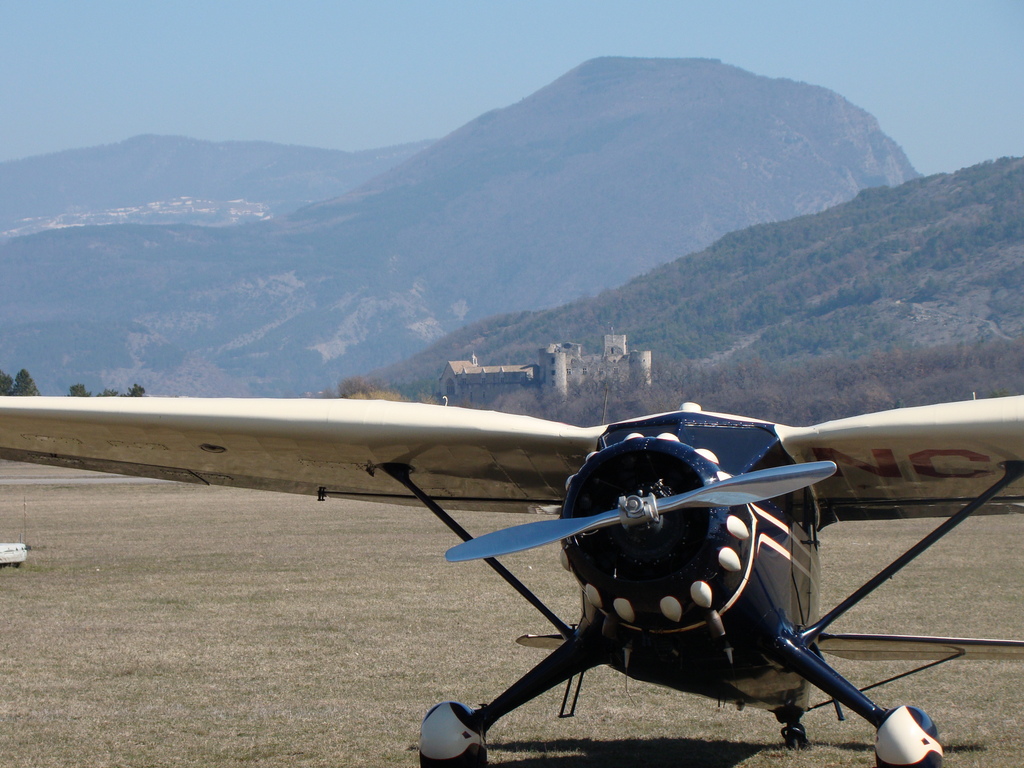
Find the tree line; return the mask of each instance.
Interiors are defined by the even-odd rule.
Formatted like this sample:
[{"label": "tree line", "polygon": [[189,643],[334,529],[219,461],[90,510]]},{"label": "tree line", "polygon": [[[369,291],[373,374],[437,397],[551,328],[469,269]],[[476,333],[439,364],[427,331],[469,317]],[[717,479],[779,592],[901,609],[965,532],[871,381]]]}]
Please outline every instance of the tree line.
[{"label": "tree line", "polygon": [[756,357],[716,366],[690,361],[656,363],[653,386],[638,388],[600,382],[588,382],[564,399],[546,393],[528,390],[501,398],[490,405],[491,409],[522,413],[579,425],[606,423],[646,414],[678,409],[685,400],[699,403],[704,410],[736,414],[795,426],[808,425],[859,414],[927,404],[1024,394],[1024,338],[973,344],[954,344],[916,350],[896,349],[855,358],[813,358],[798,363],[782,364]]},{"label": "tree line", "polygon": [[[864,413],[943,402],[999,397],[1024,393],[1024,338],[968,344],[950,344],[921,349],[894,349],[853,358],[822,357],[786,364],[757,357],[716,365],[690,361],[655,361],[653,385],[640,387],[624,382],[589,380],[574,386],[567,397],[535,387],[500,396],[484,406],[454,401],[452,405],[523,414],[583,426],[613,422],[652,413],[678,410],[684,401],[698,402],[704,410],[735,414],[795,426],[808,425]],[[341,382],[335,390],[322,393],[326,397],[437,400],[402,387],[405,397],[384,381],[354,376]]]},{"label": "tree line", "polygon": [[38,389],[34,381],[29,373],[26,369],[22,369],[13,377],[1,370],[0,371],[0,396],[36,396],[40,394]]},{"label": "tree line", "polygon": [[[40,396],[40,392],[30,373],[26,369],[22,369],[13,377],[0,369],[0,396]],[[128,391],[122,394],[116,389],[106,388],[96,396],[103,397],[119,396],[130,397],[140,397],[145,395],[145,388],[135,382]],[[91,397],[92,393],[82,383],[75,383],[69,389],[68,396],[77,397]]]}]

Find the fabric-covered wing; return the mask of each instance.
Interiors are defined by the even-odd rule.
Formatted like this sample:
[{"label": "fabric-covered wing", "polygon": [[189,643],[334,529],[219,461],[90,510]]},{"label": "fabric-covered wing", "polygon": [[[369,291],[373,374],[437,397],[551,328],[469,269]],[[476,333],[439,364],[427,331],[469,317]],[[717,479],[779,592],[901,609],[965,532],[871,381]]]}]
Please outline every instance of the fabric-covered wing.
[{"label": "fabric-covered wing", "polygon": [[[876,519],[949,516],[995,483],[1003,475],[1002,462],[1024,459],[1024,395],[902,409],[854,417],[803,428],[776,426],[783,447],[798,461],[832,460],[840,467],[836,475],[814,486],[826,520]],[[982,508],[981,513],[1024,512],[1024,482],[1018,481],[1006,488],[997,498]]]},{"label": "fabric-covered wing", "polygon": [[565,478],[577,470],[604,428],[583,429],[529,417],[433,405],[362,400],[304,400],[128,398],[0,397],[0,458],[188,482],[317,495],[321,488],[332,495],[397,503],[411,502],[408,491],[379,468],[386,463],[402,463],[413,467],[412,478],[424,491],[451,508],[520,511],[562,501]]},{"label": "fabric-covered wing", "polygon": [[1024,641],[1019,641],[910,636],[858,634],[842,634],[836,635],[822,634],[817,645],[824,652],[851,660],[875,660],[939,661],[944,659],[963,658],[974,660],[1024,661]]}]

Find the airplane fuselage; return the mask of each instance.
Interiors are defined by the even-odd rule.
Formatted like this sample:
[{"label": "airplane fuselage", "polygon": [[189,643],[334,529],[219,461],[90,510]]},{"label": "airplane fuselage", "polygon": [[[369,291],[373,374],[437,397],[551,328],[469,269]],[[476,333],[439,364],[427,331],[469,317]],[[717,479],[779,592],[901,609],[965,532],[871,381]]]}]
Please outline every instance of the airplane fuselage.
[{"label": "airplane fuselage", "polygon": [[[810,685],[775,656],[771,645],[780,634],[794,634],[817,618],[818,553],[816,509],[810,494],[801,492],[755,505],[707,509],[686,509],[663,515],[656,525],[628,529],[617,526],[568,540],[564,559],[581,584],[584,607],[582,629],[603,639],[608,664],[632,678],[728,702],[779,711],[789,707],[806,708]],[[708,414],[682,412],[611,427],[600,448],[570,482],[563,517],[611,508],[620,495],[669,495],[710,480],[786,462],[772,430],[761,423],[732,421]]]}]

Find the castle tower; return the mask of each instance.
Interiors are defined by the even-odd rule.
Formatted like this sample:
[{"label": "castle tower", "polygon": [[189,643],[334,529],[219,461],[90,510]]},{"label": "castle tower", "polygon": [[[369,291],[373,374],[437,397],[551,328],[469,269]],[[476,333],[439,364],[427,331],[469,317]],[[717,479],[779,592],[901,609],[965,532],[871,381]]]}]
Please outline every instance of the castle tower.
[{"label": "castle tower", "polygon": [[573,367],[573,359],[579,360],[582,356],[582,348],[580,344],[568,343],[552,344],[540,349],[538,357],[540,382],[542,387],[554,390],[563,396],[567,395],[569,375]]},{"label": "castle tower", "polygon": [[652,354],[650,350],[630,353],[629,358],[630,375],[633,381],[649,386],[652,384]]},{"label": "castle tower", "polygon": [[628,355],[627,343],[627,339],[626,335],[621,335],[609,334],[604,336],[604,348],[603,357],[606,359],[616,359]]}]

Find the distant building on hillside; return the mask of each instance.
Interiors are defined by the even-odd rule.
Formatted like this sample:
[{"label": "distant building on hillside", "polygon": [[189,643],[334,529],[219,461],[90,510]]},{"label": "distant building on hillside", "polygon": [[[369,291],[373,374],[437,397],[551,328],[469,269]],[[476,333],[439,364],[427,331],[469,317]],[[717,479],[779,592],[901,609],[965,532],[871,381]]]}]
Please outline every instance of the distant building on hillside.
[{"label": "distant building on hillside", "polygon": [[651,385],[651,351],[628,351],[626,335],[604,335],[604,349],[601,355],[584,355],[582,345],[577,343],[558,343],[539,349],[537,363],[480,366],[475,354],[471,360],[448,361],[439,379],[439,394],[453,404],[463,402],[476,405],[489,403],[501,395],[513,393],[525,388],[553,391],[566,397],[572,384],[578,384],[588,380],[633,381],[642,385]]},{"label": "distant building on hillside", "polygon": [[439,394],[452,403],[465,402],[476,404],[489,402],[501,395],[517,391],[525,387],[537,386],[537,364],[480,366],[475,355],[469,361],[448,361],[440,377]]}]

